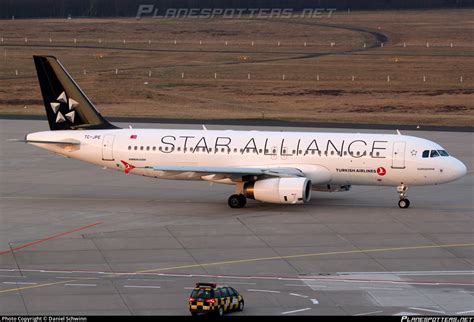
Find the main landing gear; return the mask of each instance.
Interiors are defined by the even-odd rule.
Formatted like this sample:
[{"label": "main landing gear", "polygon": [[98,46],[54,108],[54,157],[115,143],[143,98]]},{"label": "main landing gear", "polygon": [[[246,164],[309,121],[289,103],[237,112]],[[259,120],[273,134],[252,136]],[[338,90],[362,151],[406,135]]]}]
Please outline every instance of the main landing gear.
[{"label": "main landing gear", "polygon": [[228,205],[232,208],[243,208],[246,204],[246,197],[242,194],[234,194],[230,196],[228,200]]},{"label": "main landing gear", "polygon": [[397,191],[399,195],[400,201],[399,199],[398,206],[401,208],[407,208],[410,206],[410,202],[407,198],[407,193],[408,187],[404,185],[401,185],[397,187]]}]

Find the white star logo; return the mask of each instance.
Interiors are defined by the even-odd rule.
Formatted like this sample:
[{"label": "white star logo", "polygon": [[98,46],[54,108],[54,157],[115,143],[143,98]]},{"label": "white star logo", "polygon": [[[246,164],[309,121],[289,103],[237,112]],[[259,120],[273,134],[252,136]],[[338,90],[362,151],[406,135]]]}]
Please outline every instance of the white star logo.
[{"label": "white star logo", "polygon": [[[66,120],[72,123],[74,123],[75,116],[75,112],[74,108],[78,106],[80,104],[72,98],[68,98],[65,92],[63,91],[58,97],[56,102],[54,102],[50,103],[51,108],[56,116],[56,123],[61,123],[66,121]],[[61,103],[65,103],[68,104],[69,112],[63,115],[60,110]]]}]

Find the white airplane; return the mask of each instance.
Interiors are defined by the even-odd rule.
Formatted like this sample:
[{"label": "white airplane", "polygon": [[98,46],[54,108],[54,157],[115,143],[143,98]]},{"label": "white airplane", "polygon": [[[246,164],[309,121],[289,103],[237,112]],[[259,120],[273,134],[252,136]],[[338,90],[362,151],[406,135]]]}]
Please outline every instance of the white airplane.
[{"label": "white airplane", "polygon": [[51,131],[28,133],[23,141],[67,157],[74,158],[127,173],[157,178],[179,180],[202,180],[218,183],[235,185],[235,193],[228,198],[228,205],[233,208],[245,207],[247,198],[269,203],[298,204],[310,201],[312,191],[348,191],[352,185],[397,186],[399,208],[408,208],[407,190],[409,186],[434,185],[459,179],[466,174],[466,165],[447,153],[445,149],[436,143],[425,139],[402,135],[301,132],[239,131],[188,130],[154,129],[124,129],[116,127],[104,119],[57,59],[49,56],[33,56]]}]

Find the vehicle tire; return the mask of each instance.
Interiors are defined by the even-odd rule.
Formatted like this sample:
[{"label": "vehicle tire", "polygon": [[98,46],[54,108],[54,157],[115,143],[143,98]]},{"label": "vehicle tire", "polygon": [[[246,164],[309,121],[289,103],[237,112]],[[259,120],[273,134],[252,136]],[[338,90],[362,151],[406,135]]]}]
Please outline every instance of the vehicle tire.
[{"label": "vehicle tire", "polygon": [[223,307],[219,307],[217,313],[218,316],[223,316],[224,315],[224,311]]},{"label": "vehicle tire", "polygon": [[407,199],[400,199],[398,203],[399,207],[403,209],[405,209],[409,207],[410,205],[410,201]]},{"label": "vehicle tire", "polygon": [[242,206],[241,198],[240,195],[234,194],[229,197],[228,202],[229,207],[234,208],[241,208]]},{"label": "vehicle tire", "polygon": [[243,311],[244,307],[244,301],[242,301],[239,303],[238,310],[239,311]]}]

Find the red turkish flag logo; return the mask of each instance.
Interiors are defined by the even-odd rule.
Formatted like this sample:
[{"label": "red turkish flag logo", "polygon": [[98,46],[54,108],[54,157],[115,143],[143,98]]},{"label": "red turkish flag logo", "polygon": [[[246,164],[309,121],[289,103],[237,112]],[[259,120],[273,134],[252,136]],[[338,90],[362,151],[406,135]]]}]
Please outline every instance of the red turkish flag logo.
[{"label": "red turkish flag logo", "polygon": [[376,169],[378,175],[382,176],[386,175],[386,169],[383,167],[379,167],[378,169],[377,167],[377,171]]},{"label": "red turkish flag logo", "polygon": [[136,167],[122,160],[121,161],[125,167],[124,172],[127,174]]}]

